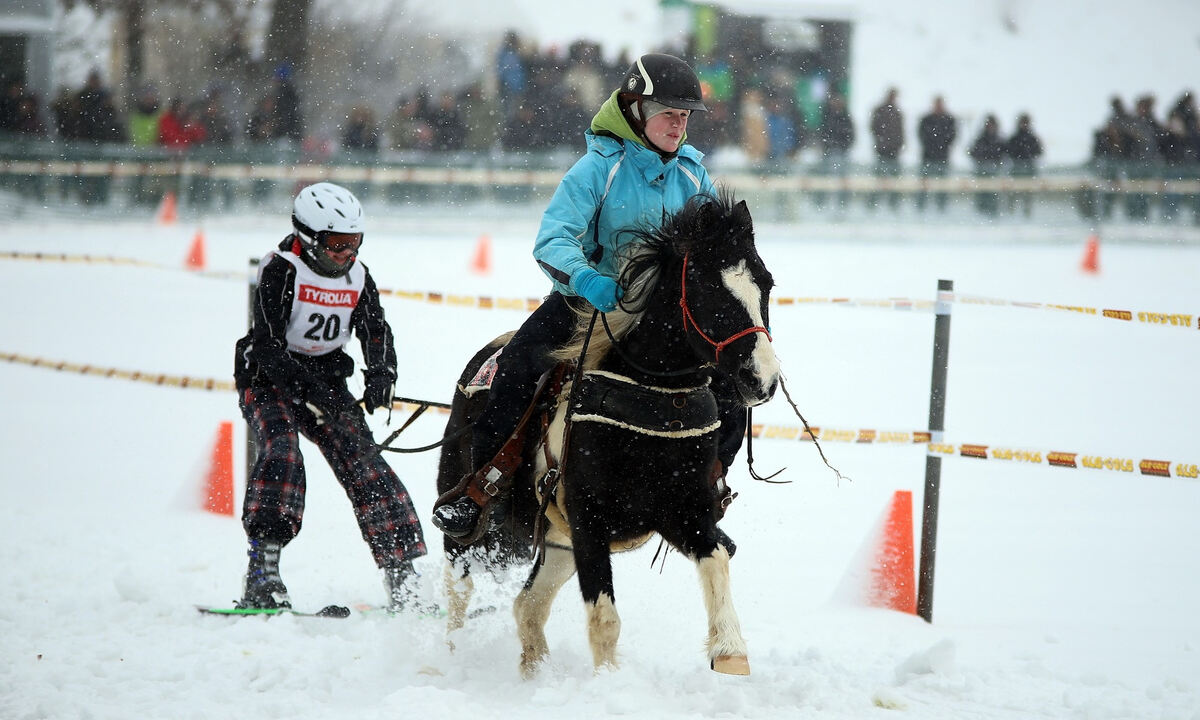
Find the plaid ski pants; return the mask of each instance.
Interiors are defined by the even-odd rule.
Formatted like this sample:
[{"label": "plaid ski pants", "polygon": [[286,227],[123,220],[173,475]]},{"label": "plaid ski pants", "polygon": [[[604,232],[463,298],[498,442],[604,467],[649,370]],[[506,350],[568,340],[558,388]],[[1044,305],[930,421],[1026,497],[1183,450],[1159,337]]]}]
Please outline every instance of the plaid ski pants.
[{"label": "plaid ski pants", "polygon": [[246,487],[242,519],[248,537],[263,537],[286,544],[300,532],[304,510],[306,478],[298,437],[301,433],[319,448],[350,500],[363,537],[379,567],[391,567],[427,554],[419,519],[406,488],[378,451],[368,445],[372,437],[360,406],[353,405],[337,417],[318,425],[315,416],[305,406],[293,404],[277,388],[255,386],[241,390],[238,403],[257,444],[258,455]]}]

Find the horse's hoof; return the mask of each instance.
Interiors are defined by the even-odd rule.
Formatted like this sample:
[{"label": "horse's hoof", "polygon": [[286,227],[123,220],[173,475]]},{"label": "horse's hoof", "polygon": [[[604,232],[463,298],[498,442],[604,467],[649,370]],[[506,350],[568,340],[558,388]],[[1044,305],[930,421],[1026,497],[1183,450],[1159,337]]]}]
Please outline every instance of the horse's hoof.
[{"label": "horse's hoof", "polygon": [[750,675],[750,668],[747,656],[733,655],[723,655],[712,659],[710,662],[710,668],[717,672],[725,674],[746,676]]}]

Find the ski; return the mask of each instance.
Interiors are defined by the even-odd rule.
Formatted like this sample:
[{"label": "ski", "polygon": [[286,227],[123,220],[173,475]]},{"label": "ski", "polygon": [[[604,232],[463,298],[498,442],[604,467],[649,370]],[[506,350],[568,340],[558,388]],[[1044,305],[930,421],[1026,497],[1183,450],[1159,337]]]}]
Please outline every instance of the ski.
[{"label": "ski", "polygon": [[336,605],[329,605],[315,612],[309,612],[301,611],[290,608],[251,608],[198,606],[197,610],[203,614],[230,616],[264,616],[268,617],[282,615],[291,615],[301,617],[347,618],[351,613],[350,609],[344,606]]}]

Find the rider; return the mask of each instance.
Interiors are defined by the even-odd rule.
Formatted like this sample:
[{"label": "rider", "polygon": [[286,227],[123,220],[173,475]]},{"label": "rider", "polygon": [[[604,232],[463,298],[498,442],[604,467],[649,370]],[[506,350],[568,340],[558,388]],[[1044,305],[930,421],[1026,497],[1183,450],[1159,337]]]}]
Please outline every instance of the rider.
[{"label": "rider", "polygon": [[366,266],[356,260],[364,232],[363,208],[352,193],[338,185],[322,182],[303,188],[293,202],[292,232],[261,261],[252,329],[236,343],[235,378],[241,410],[257,443],[258,455],[246,487],[242,519],[249,544],[249,563],[239,606],[254,608],[291,607],[278,567],[280,552],[300,531],[305,501],[305,471],[297,434],[302,434],[319,447],[349,497],[362,534],[383,574],[391,610],[412,606],[411,589],[405,583],[413,574],[412,560],[427,554],[421,527],[407,490],[374,446],[361,408],[347,388],[346,378],[354,373],[355,361],[343,351],[352,330],[358,336],[365,365],[365,392],[362,402],[368,413],[379,407],[390,411],[397,364],[391,329],[386,321],[375,284]]},{"label": "rider", "polygon": [[[473,535],[484,512],[471,495],[488,499],[494,494],[479,492],[493,461],[534,396],[539,377],[554,364],[547,354],[568,341],[576,320],[572,309],[586,302],[603,313],[616,309],[624,290],[617,284],[620,257],[634,238],[621,229],[658,226],[696,194],[714,192],[713,184],[701,161],[703,154],[685,142],[689,116],[695,111],[705,111],[700,83],[692,69],[677,57],[657,53],[642,55],[631,65],[622,82],[600,108],[585,134],[587,153],[565,174],[542,218],[532,255],[553,284],[553,291],[516,332],[500,353],[487,405],[473,427],[472,467],[476,468],[468,483],[475,491],[435,507],[432,523],[453,539]],[[745,425],[744,408],[730,395],[720,393],[722,412],[721,443],[713,478],[721,480],[740,447]],[[497,489],[506,490],[512,479],[491,473]]]}]

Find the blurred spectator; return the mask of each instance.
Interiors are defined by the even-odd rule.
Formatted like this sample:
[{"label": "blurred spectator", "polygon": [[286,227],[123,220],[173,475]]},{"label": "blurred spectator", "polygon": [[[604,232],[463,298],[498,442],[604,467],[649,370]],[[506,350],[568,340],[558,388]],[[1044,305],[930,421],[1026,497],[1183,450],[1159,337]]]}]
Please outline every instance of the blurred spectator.
[{"label": "blurred spectator", "polygon": [[[1184,113],[1177,108],[1169,114],[1160,139],[1159,150],[1163,163],[1163,179],[1169,182],[1195,179],[1198,175],[1195,169],[1198,160]],[[1164,220],[1174,221],[1184,196],[1176,192],[1165,192],[1162,197],[1162,216]]]},{"label": "blurred spectator", "polygon": [[[983,127],[968,152],[975,165],[975,176],[981,178],[993,178],[999,175],[1005,153],[1005,144],[1000,135],[999,125],[996,116],[990,113],[985,119]],[[999,193],[993,190],[975,192],[975,207],[981,214],[991,217],[997,216],[999,211]]]},{"label": "blurred spectator", "polygon": [[298,144],[303,138],[304,130],[304,121],[299,94],[293,80],[291,66],[286,63],[277,67],[273,74],[272,85],[267,94],[273,103],[259,102],[258,111],[270,114],[259,119],[257,131],[261,140],[271,140],[286,139]]},{"label": "blurred spectator", "polygon": [[168,149],[185,153],[190,146],[204,141],[206,137],[205,130],[196,113],[186,108],[182,100],[178,98],[172,98],[169,102],[166,110],[160,117],[158,129],[159,144]]},{"label": "blurred spectator", "polygon": [[389,121],[388,136],[391,148],[395,150],[417,150],[426,151],[434,148],[436,138],[433,128],[426,120],[427,112],[425,94],[419,93],[411,97],[400,99]]},{"label": "blurred spectator", "polygon": [[516,108],[520,103],[526,90],[527,77],[525,60],[522,56],[520,38],[515,31],[510,30],[505,33],[496,57],[496,75],[499,95],[503,117],[506,124],[514,116]]},{"label": "blurred spectator", "polygon": [[148,85],[141,88],[127,117],[128,137],[131,144],[136,147],[151,147],[158,144],[159,134],[159,122],[163,112],[157,90],[152,86]]},{"label": "blurred spectator", "polygon": [[343,131],[341,139],[341,147],[345,150],[353,152],[374,154],[378,151],[379,141],[379,130],[375,122],[374,114],[370,107],[361,104],[352,107],[347,117],[347,124]]},{"label": "blurred spectator", "polygon": [[60,87],[57,95],[51,106],[51,112],[54,119],[55,129],[59,137],[68,140],[75,139],[80,136],[80,123],[81,119],[79,103],[77,94],[64,87]]},{"label": "blurred spectator", "polygon": [[[1006,153],[1012,162],[1010,175],[1019,180],[1037,177],[1037,161],[1043,152],[1042,142],[1033,130],[1031,116],[1027,113],[1023,113],[1018,116],[1016,132],[1006,142]],[[1009,211],[1014,213],[1017,203],[1021,204],[1026,218],[1030,217],[1032,212],[1033,194],[1030,190],[1012,192],[1009,198]]]},{"label": "blurred spectator", "polygon": [[1095,217],[1106,220],[1110,218],[1115,200],[1115,188],[1121,177],[1125,151],[1125,137],[1121,130],[1120,119],[1111,115],[1103,127],[1094,132],[1093,139],[1091,161],[1094,170],[1101,180],[1100,187],[1085,199],[1084,208],[1085,217]]},{"label": "blurred spectator", "polygon": [[256,144],[269,142],[279,136],[276,108],[276,101],[273,96],[268,95],[261,98],[247,120],[246,135],[251,142]]},{"label": "blurred spectator", "polygon": [[19,107],[26,94],[24,85],[21,81],[13,79],[0,93],[0,132],[15,132],[16,119]]},{"label": "blurred spectator", "polygon": [[234,141],[234,134],[232,122],[225,108],[223,97],[219,90],[213,89],[208,92],[197,108],[196,121],[202,126],[204,137],[199,140],[202,145],[223,147],[232,145]]},{"label": "blurred spectator", "polygon": [[464,147],[467,131],[458,110],[456,97],[451,91],[441,93],[436,106],[429,115],[429,124],[433,127],[434,137],[434,149],[442,151],[459,151]]},{"label": "blurred spectator", "polygon": [[581,106],[589,111],[600,106],[607,99],[612,83],[606,75],[599,48],[595,43],[581,40],[571,43],[568,53],[567,68],[563,76],[563,85],[574,93]]},{"label": "blurred spectator", "polygon": [[[820,172],[829,177],[844,178],[848,170],[848,152],[855,139],[855,130],[843,97],[839,94],[834,93],[829,96],[823,111],[818,132],[821,148],[821,159]],[[841,189],[838,194],[838,205],[844,210],[849,200],[849,193],[847,189]],[[825,193],[821,192],[814,197],[819,208],[824,205]]]},{"label": "blurred spectator", "polygon": [[766,126],[767,130],[767,158],[777,170],[786,169],[792,156],[801,146],[800,130],[793,114],[788,106],[778,95],[771,97],[767,102]]},{"label": "blurred spectator", "polygon": [[460,92],[458,102],[460,111],[466,130],[465,149],[475,152],[490,152],[498,143],[502,120],[500,112],[493,98],[486,95],[481,82],[476,82],[469,85]]},{"label": "blurred spectator", "polygon": [[[957,121],[945,108],[944,99],[940,96],[935,96],[930,112],[920,119],[918,130],[918,140],[921,146],[921,160],[920,173],[923,180],[931,178],[940,179],[947,177],[950,148],[957,136]],[[944,212],[948,198],[948,194],[945,190],[934,193],[934,197],[939,211]],[[923,188],[917,194],[916,203],[918,210],[923,211],[927,200],[927,191]]]},{"label": "blurred spectator", "polygon": [[79,124],[78,129],[79,137],[97,142],[121,142],[125,140],[124,128],[117,118],[117,112],[109,90],[102,82],[99,72],[93,69],[89,74],[86,82],[78,97]]},{"label": "blurred spectator", "polygon": [[768,148],[767,125],[767,113],[764,105],[763,92],[757,88],[753,88],[746,91],[742,98],[741,107],[742,129],[741,136],[742,140],[741,146],[748,160],[754,164],[760,164],[766,159]]},{"label": "blurred spectator", "polygon": [[46,125],[42,117],[39,98],[36,94],[27,92],[24,84],[19,81],[13,81],[0,99],[0,131],[30,136],[41,136],[47,133]]},{"label": "blurred spectator", "polygon": [[[870,127],[876,156],[875,175],[879,178],[894,178],[900,174],[899,156],[904,146],[904,127],[903,114],[897,104],[898,92],[894,87],[887,91],[884,101],[874,109],[871,116]],[[893,212],[898,208],[900,196],[898,192],[893,191],[888,194],[888,201]],[[872,193],[868,201],[869,207],[873,209],[879,202],[879,193]]]},{"label": "blurred spectator", "polygon": [[[1135,114],[1129,118],[1126,125],[1128,140],[1125,150],[1125,176],[1134,183],[1142,183],[1157,178],[1159,174],[1159,160],[1158,147],[1161,127],[1153,116],[1154,98],[1148,94],[1137,99],[1135,106]],[[1130,190],[1125,196],[1126,215],[1131,219],[1140,220],[1149,220],[1151,194],[1144,187]]]}]

